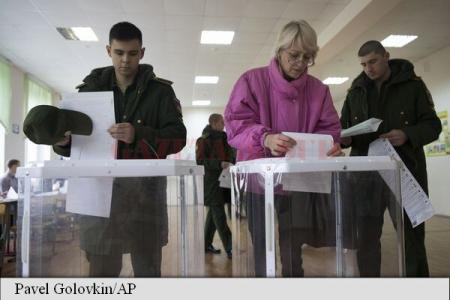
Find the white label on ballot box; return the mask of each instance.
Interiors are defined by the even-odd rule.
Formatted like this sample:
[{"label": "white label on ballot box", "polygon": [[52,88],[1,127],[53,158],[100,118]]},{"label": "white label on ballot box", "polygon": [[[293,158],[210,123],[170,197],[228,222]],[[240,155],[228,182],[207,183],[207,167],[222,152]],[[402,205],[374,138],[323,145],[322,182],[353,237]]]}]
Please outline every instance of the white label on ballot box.
[{"label": "white label on ballot box", "polygon": [[[373,156],[388,156],[397,161],[401,162],[401,168],[400,172],[401,180],[401,191],[403,208],[404,208],[410,220],[413,227],[416,227],[430,218],[434,215],[434,210],[429,199],[417,181],[405,165],[390,142],[385,139],[378,139],[370,144],[368,155]],[[397,181],[391,177],[396,175],[393,172],[379,171],[380,175],[392,191],[395,193],[393,183]]]},{"label": "white label on ballot box", "polygon": [[[286,159],[325,159],[327,156],[327,152],[333,147],[333,139],[331,135],[319,134],[313,134],[290,132],[282,132],[282,134],[286,135],[295,140],[297,144],[290,150],[286,153]],[[321,193],[331,193],[331,172],[312,172],[310,173],[287,173],[282,175],[281,182],[283,186],[283,190],[291,191]]]},{"label": "white label on ballot box", "polygon": [[[65,94],[60,104],[61,108],[77,111],[87,114],[91,118],[93,125],[93,129],[92,134],[88,136],[78,135],[72,135],[71,150],[71,160],[86,160],[107,159],[114,160],[116,153],[116,142],[107,131],[111,126],[115,124],[114,97],[112,92],[91,92],[87,93],[81,93]],[[66,211],[74,213],[104,217],[109,217],[110,213],[113,178],[69,178],[66,203]]]}]

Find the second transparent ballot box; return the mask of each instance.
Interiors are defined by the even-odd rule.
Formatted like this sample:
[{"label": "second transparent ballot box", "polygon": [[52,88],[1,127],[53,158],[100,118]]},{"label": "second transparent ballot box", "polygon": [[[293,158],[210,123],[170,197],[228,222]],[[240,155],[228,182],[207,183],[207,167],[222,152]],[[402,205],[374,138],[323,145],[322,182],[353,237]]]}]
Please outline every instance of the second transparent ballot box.
[{"label": "second transparent ballot box", "polygon": [[269,158],[253,160],[239,163],[231,169],[232,187],[233,276],[265,277],[396,277],[404,275],[404,257],[403,212],[400,191],[400,173],[398,163],[387,157],[345,157],[309,160],[278,158]]}]

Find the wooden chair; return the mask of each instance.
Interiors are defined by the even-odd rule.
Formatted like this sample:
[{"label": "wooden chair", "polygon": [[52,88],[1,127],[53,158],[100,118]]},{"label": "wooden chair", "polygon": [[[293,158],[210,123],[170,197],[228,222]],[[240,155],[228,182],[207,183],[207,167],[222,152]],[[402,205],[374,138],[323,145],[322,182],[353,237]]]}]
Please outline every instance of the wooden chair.
[{"label": "wooden chair", "polygon": [[10,213],[8,208],[8,204],[0,203],[0,277],[2,272],[4,257],[7,250],[6,244],[7,246],[7,240],[9,239],[10,223]]}]

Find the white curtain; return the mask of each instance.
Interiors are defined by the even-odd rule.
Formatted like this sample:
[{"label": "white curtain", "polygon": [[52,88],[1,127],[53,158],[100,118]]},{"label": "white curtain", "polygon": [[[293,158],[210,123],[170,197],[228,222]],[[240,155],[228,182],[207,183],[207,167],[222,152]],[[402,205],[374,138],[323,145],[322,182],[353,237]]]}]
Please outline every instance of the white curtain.
[{"label": "white curtain", "polygon": [[0,58],[0,123],[4,126],[6,130],[9,128],[10,124],[11,100],[11,81],[10,68],[8,64]]},{"label": "white curtain", "polygon": [[[52,105],[52,95],[51,91],[47,88],[37,83],[29,78],[27,78],[27,112],[37,105]],[[41,162],[46,160],[50,160],[51,156],[51,147],[46,145],[37,145],[27,139],[25,141],[25,165],[29,166],[30,165],[36,162]]]}]

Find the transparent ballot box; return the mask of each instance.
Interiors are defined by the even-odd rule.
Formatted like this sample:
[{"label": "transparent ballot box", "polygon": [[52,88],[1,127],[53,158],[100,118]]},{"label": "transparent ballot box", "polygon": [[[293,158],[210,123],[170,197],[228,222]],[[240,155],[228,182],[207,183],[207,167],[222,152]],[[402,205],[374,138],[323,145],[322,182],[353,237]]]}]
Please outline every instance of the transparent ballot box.
[{"label": "transparent ballot box", "polygon": [[203,189],[203,167],[195,165],[195,161],[167,160],[129,160],[95,161],[68,160],[64,161],[47,161],[39,167],[18,168],[19,186],[18,241],[19,247],[17,265],[18,275],[25,277],[164,277],[204,276]]},{"label": "transparent ballot box", "polygon": [[384,276],[395,277],[404,275],[404,255],[403,212],[400,191],[400,173],[398,163],[387,157],[345,157],[310,160],[279,158],[267,158],[241,162],[231,168],[232,182],[233,275],[255,277],[375,277]]}]

